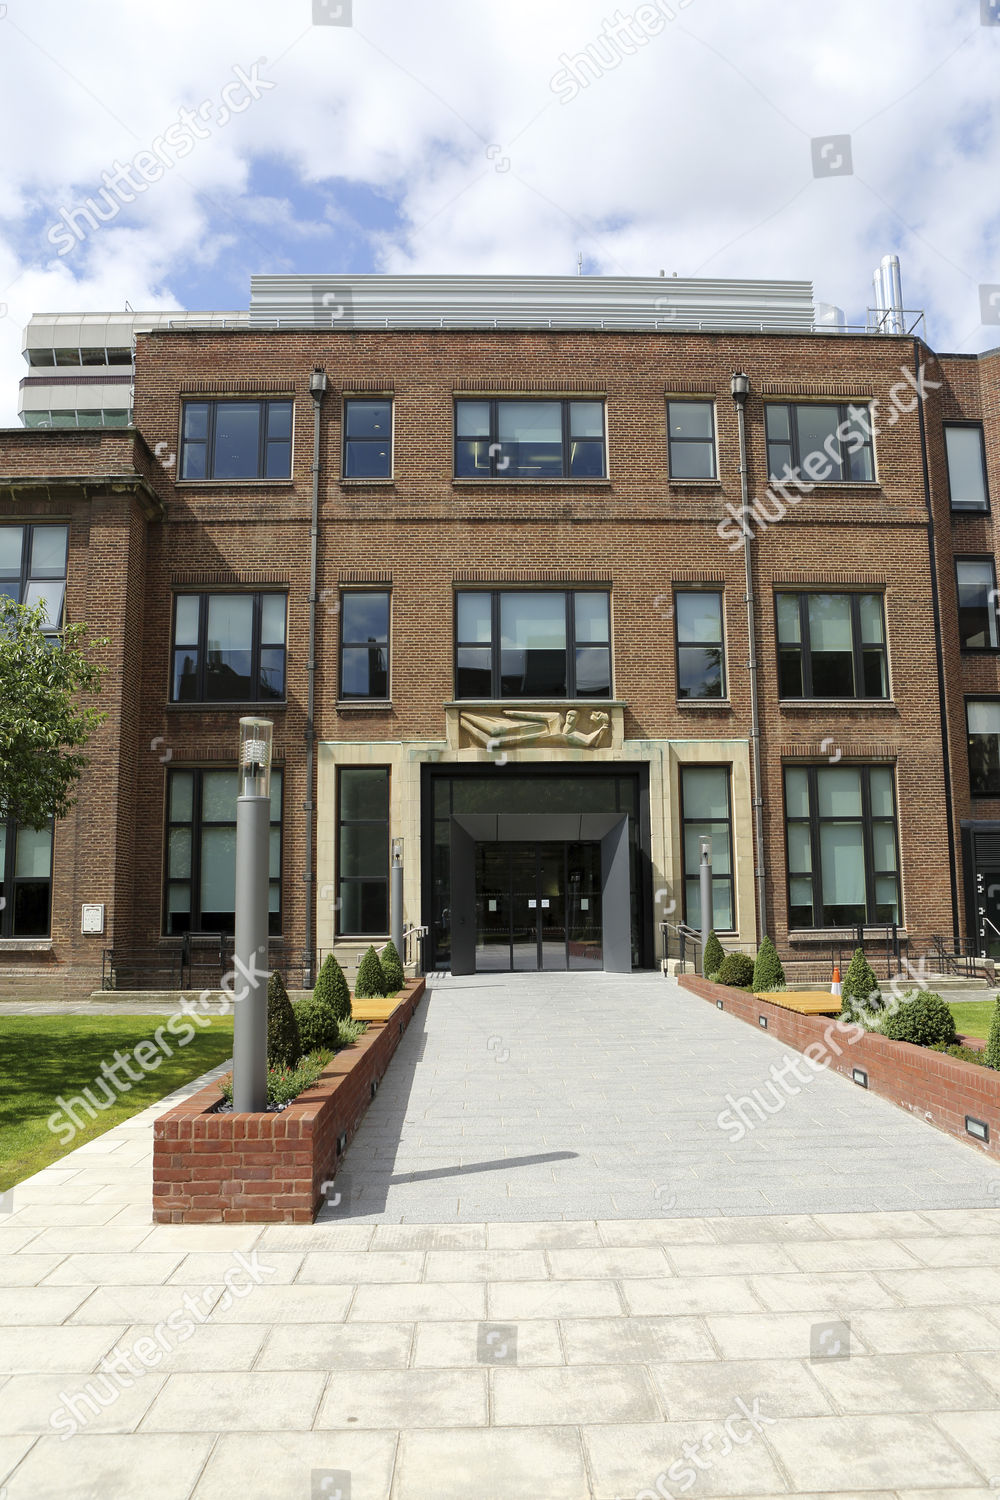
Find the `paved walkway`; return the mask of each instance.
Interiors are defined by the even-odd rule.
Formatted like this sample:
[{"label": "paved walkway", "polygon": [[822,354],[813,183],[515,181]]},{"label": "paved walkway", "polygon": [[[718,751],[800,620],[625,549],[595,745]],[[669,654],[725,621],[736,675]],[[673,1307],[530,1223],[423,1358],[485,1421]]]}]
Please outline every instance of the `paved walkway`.
[{"label": "paved walkway", "polygon": [[[610,1500],[651,1496],[866,1496],[868,1500],[970,1500],[1000,1488],[1000,1208],[938,1208],[918,1196],[901,1212],[872,1211],[864,1173],[850,1174],[839,1210],[739,1214],[736,1172],[714,1211],[695,1212],[692,1197],[626,1218],[605,1196],[612,1157],[602,1119],[633,1080],[620,1128],[625,1139],[644,1115],[678,1152],[695,1138],[701,1166],[686,1162],[694,1184],[717,1162],[719,1095],[758,1080],[778,1047],[663,982],[589,979],[574,986],[513,984],[490,995],[439,983],[389,1070],[368,1121],[384,1130],[390,1111],[417,1107],[431,1086],[481,1092],[496,1133],[472,1153],[504,1154],[500,1120],[515,1123],[520,1154],[564,1149],[569,1120],[580,1135],[572,1149],[607,1153],[589,1168],[594,1187],[587,1212],[583,1174],[574,1183],[575,1205],[540,1220],[422,1223],[419,1198],[374,1223],[355,1218],[303,1227],[150,1225],[151,1122],[169,1099],[62,1159],[13,1191],[13,1211],[0,1218],[0,1488],[5,1500],[233,1500]],[[811,1180],[808,1140],[828,1137],[827,1109],[839,1110],[841,1151],[873,1137],[890,1148],[884,1172],[912,1186],[931,1175],[983,1201],[992,1176],[975,1153],[837,1080],[818,1079],[798,1126],[792,1104],[758,1131],[790,1130],[740,1166],[744,1187],[772,1194],[771,1168],[786,1158],[785,1180]],[[462,1120],[435,1125],[434,1140],[465,1150]],[[517,1047],[515,1024],[531,1026],[546,1055]],[[673,1117],[653,1083],[662,1073],[684,1110]],[[449,1019],[459,1060],[449,1079],[442,1028]],[[486,1070],[476,1048],[506,1082],[461,1082]],[[397,1185],[408,1193],[434,1192],[434,1179]],[[351,1173],[361,1183],[364,1158],[352,1146]],[[587,1100],[569,1110],[575,1087],[586,1084]]]}]

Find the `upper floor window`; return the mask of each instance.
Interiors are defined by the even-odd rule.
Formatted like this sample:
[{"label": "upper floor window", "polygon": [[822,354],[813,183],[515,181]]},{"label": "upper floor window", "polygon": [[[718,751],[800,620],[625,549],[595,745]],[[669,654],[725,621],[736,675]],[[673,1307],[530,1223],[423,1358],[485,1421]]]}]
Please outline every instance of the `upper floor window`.
[{"label": "upper floor window", "polygon": [[18,823],[14,819],[0,820],[0,919],[0,938],[48,937],[50,931],[52,824],[36,830]]},{"label": "upper floor window", "polygon": [[992,556],[956,559],[956,572],[959,634],[961,649],[971,651],[994,651],[998,649],[997,592],[995,563]]},{"label": "upper floor window", "polygon": [[984,512],[989,511],[989,500],[983,427],[980,423],[967,424],[945,424],[944,429],[947,460],[951,509]]},{"label": "upper floor window", "polygon": [[882,596],[878,594],[777,593],[776,598],[780,697],[787,698],[860,698],[881,699],[888,698],[888,678]]},{"label": "upper floor window", "polygon": [[175,595],[171,699],[175,702],[225,701],[242,702],[280,701],[285,699],[286,635],[286,596],[282,593],[241,593],[193,594]]},{"label": "upper floor window", "polygon": [[783,403],[767,405],[765,409],[769,476],[773,479],[789,479],[789,471],[802,474],[813,483],[870,482],[875,478],[872,432],[869,407],[851,404]]},{"label": "upper floor window", "polygon": [[503,592],[459,592],[456,596],[456,698],[607,698],[611,696],[610,601],[607,591],[521,591]]},{"label": "upper floor window", "polygon": [[455,401],[455,477],[521,479],[603,478],[606,474],[605,409],[602,400],[571,400],[460,399]]},{"label": "upper floor window", "polygon": [[672,400],[667,402],[669,445],[669,472],[672,479],[701,479],[714,480],[717,476],[714,412],[714,403],[710,401]]},{"label": "upper floor window", "polygon": [[[168,772],[165,931],[169,935],[196,932],[232,934],[235,930],[236,823],[239,780],[235,769],[172,769]],[[282,771],[272,769],[271,786],[269,880],[269,934],[280,935],[282,929],[281,866]]]},{"label": "upper floor window", "polygon": [[29,428],[79,428],[102,427],[128,427],[131,422],[131,411],[127,408],[103,408],[99,409],[42,409],[24,412],[24,425]]},{"label": "upper floor window", "polygon": [[292,417],[293,403],[290,399],[230,400],[185,401],[183,407],[180,474],[181,480],[288,479],[291,474]]},{"label": "upper floor window", "polygon": [[392,401],[385,399],[374,400],[349,398],[344,401],[344,439],[343,474],[345,478],[390,478],[392,474]]},{"label": "upper floor window", "polygon": [[345,591],[341,593],[340,666],[340,698],[387,700],[389,696],[389,647],[390,595],[388,591]]},{"label": "upper floor window", "polygon": [[683,699],[721,699],[726,695],[723,631],[722,593],[714,591],[676,591],[675,596],[677,671],[677,697]]},{"label": "upper floor window", "polygon": [[971,795],[983,797],[1000,797],[1000,700],[996,699],[967,700],[966,706]]},{"label": "upper floor window", "polygon": [[62,626],[66,584],[68,527],[64,525],[0,525],[0,594],[9,596],[16,602],[32,607],[43,606],[45,610],[44,632],[54,635]]},{"label": "upper floor window", "polygon": [[866,923],[898,923],[900,919],[896,805],[893,771],[887,767],[786,767],[784,772],[786,813],[790,927],[857,926]]}]

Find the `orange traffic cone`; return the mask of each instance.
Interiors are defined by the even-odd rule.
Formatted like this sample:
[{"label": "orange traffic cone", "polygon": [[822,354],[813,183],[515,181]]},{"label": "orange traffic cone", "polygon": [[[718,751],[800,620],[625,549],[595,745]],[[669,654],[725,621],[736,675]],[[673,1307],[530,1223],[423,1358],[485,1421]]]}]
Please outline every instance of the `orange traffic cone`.
[{"label": "orange traffic cone", "polygon": [[840,971],[838,966],[834,966],[833,970],[831,988],[831,994],[840,997],[842,994],[842,989]]}]

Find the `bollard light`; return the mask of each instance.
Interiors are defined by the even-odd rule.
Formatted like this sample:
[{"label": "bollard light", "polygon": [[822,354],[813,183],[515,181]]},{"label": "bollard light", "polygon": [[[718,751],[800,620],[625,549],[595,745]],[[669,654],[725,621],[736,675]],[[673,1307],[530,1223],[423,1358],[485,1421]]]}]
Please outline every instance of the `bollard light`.
[{"label": "bollard light", "polygon": [[236,812],[236,859],[234,968],[240,980],[234,1015],[233,1089],[234,1109],[238,1112],[262,1112],[267,1108],[268,1090],[267,1055],[267,1008],[269,896],[270,786],[273,726],[268,719],[244,717],[239,726],[238,794]]},{"label": "bollard light", "polygon": [[395,866],[402,866],[403,862],[404,840],[402,837],[392,838],[391,844],[392,850],[392,864]]},{"label": "bollard light", "polygon": [[243,717],[239,721],[240,737],[239,758],[240,796],[251,796],[270,797],[271,762],[272,758],[273,724],[270,720],[253,717]]}]

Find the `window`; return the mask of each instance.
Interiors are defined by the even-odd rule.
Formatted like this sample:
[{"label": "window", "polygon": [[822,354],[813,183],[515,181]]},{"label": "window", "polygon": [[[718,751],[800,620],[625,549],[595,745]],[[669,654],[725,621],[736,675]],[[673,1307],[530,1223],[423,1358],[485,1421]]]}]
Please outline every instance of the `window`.
[{"label": "window", "polygon": [[790,927],[797,928],[855,926],[867,923],[898,923],[900,918],[896,805],[893,773],[889,767],[786,767],[784,775],[786,812]]},{"label": "window", "polygon": [[523,591],[503,592],[459,592],[456,596],[456,698],[607,698],[611,697],[610,595],[603,591]]},{"label": "window", "polygon": [[455,477],[552,479],[569,478],[602,478],[606,475],[604,402],[600,400],[550,400],[462,399],[455,402]]},{"label": "window", "polygon": [[714,480],[717,476],[714,419],[714,403],[709,401],[690,401],[670,400],[667,404],[669,443],[669,470],[671,479],[701,479]]},{"label": "window", "polygon": [[802,473],[812,482],[871,482],[875,476],[870,410],[866,405],[804,404],[768,404],[765,409],[769,475],[772,479],[790,479],[789,471]]},{"label": "window", "polygon": [[779,693],[782,698],[857,698],[880,699],[888,698],[888,678],[882,596],[878,594],[777,593],[776,598],[779,681]]},{"label": "window", "polygon": [[388,592],[346,591],[341,594],[340,698],[387,700],[389,696],[389,634],[390,596]]},{"label": "window", "polygon": [[995,562],[992,556],[975,558],[961,558],[956,560],[956,572],[959,632],[961,649],[969,651],[994,651],[998,649],[997,599]]},{"label": "window", "polygon": [[967,700],[966,707],[969,754],[970,785],[973,796],[1000,797],[1000,700],[994,699]]},{"label": "window", "polygon": [[343,474],[345,478],[388,478],[392,476],[392,402],[388,400],[344,399],[344,441]]},{"label": "window", "polygon": [[48,938],[50,930],[51,867],[52,861],[52,824],[37,831],[8,818],[0,821],[0,920],[0,938]]},{"label": "window", "polygon": [[23,415],[24,425],[29,428],[55,428],[128,427],[131,421],[131,411],[127,408],[105,408],[101,409],[75,409],[26,411]]},{"label": "window", "polygon": [[291,476],[292,401],[288,399],[273,400],[186,401],[183,406],[180,478],[185,480],[287,479]]},{"label": "window", "polygon": [[983,428],[981,424],[945,424],[944,428],[951,509],[984,512],[989,511],[989,500]]},{"label": "window", "polygon": [[[239,787],[236,770],[173,769],[168,773],[167,796],[166,907],[164,929],[168,935],[196,932],[233,934],[235,928],[236,808]],[[271,769],[269,932],[272,936],[281,935],[281,839],[282,771]]]},{"label": "window", "polygon": [[282,593],[176,594],[174,604],[172,698],[173,702],[260,702],[285,700],[286,634],[286,596]]},{"label": "window", "polygon": [[722,603],[722,593],[709,591],[675,592],[677,668],[677,696],[681,699],[721,699],[726,695]]},{"label": "window", "polygon": [[389,932],[389,768],[340,768],[338,780],[338,878],[339,884],[338,933],[356,936],[382,936]]},{"label": "window", "polygon": [[700,877],[700,838],[708,835],[712,842],[713,929],[717,932],[735,931],[735,906],[732,851],[732,824],[730,798],[731,767],[726,766],[681,766],[681,812],[683,836],[684,902],[684,921],[700,932],[701,924]]},{"label": "window", "polygon": [[66,583],[68,527],[64,525],[0,525],[0,593],[30,607],[44,606],[46,615],[43,629],[47,635],[55,635],[62,626]]}]

